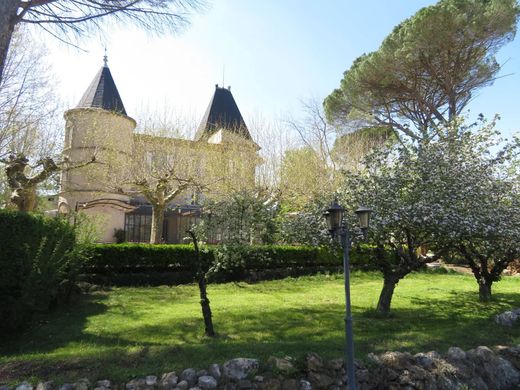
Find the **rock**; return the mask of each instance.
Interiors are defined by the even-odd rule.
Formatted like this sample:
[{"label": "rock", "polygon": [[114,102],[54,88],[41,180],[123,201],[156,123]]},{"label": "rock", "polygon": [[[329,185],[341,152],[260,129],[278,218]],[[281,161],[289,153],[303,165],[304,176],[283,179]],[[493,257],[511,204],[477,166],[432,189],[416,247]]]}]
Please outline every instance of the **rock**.
[{"label": "rock", "polygon": [[498,353],[503,357],[510,361],[516,369],[520,371],[520,345],[516,345],[518,346],[508,347],[498,347]]},{"label": "rock", "polygon": [[259,361],[255,359],[241,358],[237,358],[231,360],[224,363],[223,368],[223,375],[232,380],[237,381],[248,378],[249,377],[253,377],[257,371],[259,367]]},{"label": "rock", "polygon": [[198,386],[194,386],[194,387],[189,388],[189,390],[201,390]]},{"label": "rock", "polygon": [[513,388],[514,385],[520,385],[520,371],[515,368],[510,362],[499,356],[495,371],[496,383],[500,384],[502,388],[506,389]]},{"label": "rock", "polygon": [[268,364],[272,367],[272,369],[275,373],[279,373],[285,375],[290,375],[296,372],[297,370],[289,359],[283,358],[279,358],[271,356],[268,360]]},{"label": "rock", "polygon": [[0,385],[0,390],[10,390],[9,386],[5,385]]},{"label": "rock", "polygon": [[218,381],[219,381],[222,375],[221,372],[220,366],[217,364],[211,364],[208,369],[208,374],[210,375]]},{"label": "rock", "polygon": [[178,377],[175,372],[170,372],[162,375],[159,383],[159,387],[165,390],[170,390],[176,386],[178,382]]},{"label": "rock", "polygon": [[334,383],[334,379],[329,376],[328,375],[316,372],[310,372],[308,378],[314,388],[322,389],[323,388],[327,388],[333,384]]},{"label": "rock", "polygon": [[49,381],[45,382],[41,382],[36,386],[36,390],[51,390],[55,388],[55,385],[53,381]]},{"label": "rock", "polygon": [[192,368],[186,368],[180,375],[180,377],[181,381],[185,381],[189,384],[188,385],[189,388],[194,387],[197,382],[198,379],[196,371]]},{"label": "rock", "polygon": [[203,369],[196,372],[197,376],[197,377],[206,376],[208,375],[208,371]]},{"label": "rock", "polygon": [[302,379],[299,383],[299,390],[312,390],[312,386],[310,382]]},{"label": "rock", "polygon": [[256,382],[262,382],[264,381],[264,377],[259,375],[256,376],[252,379]]},{"label": "rock", "polygon": [[206,375],[205,375],[198,378],[198,387],[204,390],[209,390],[217,388],[218,384],[217,380],[212,376]]},{"label": "rock", "polygon": [[282,384],[282,390],[299,390],[299,382],[295,379],[285,379]]},{"label": "rock", "polygon": [[241,389],[249,389],[253,388],[252,382],[250,380],[244,379],[243,380],[239,380],[238,384],[238,388]]},{"label": "rock", "polygon": [[499,325],[511,327],[520,319],[520,308],[518,309],[510,310],[495,316],[495,322]]},{"label": "rock", "polygon": [[461,349],[462,348],[456,347],[450,347],[448,350],[447,354],[446,356],[451,359],[454,360],[462,360],[466,359],[466,352]]},{"label": "rock", "polygon": [[151,375],[147,376],[146,375],[145,382],[146,386],[149,387],[153,387],[157,385],[157,376]]},{"label": "rock", "polygon": [[281,388],[281,383],[279,379],[275,378],[266,378],[268,379],[264,379],[264,381],[258,384],[258,389],[261,390],[280,390]]},{"label": "rock", "polygon": [[344,360],[342,359],[335,359],[331,360],[326,363],[326,367],[332,370],[337,371],[338,371],[344,368]]},{"label": "rock", "polygon": [[368,370],[367,369],[363,369],[361,370],[357,370],[356,373],[356,381],[359,382],[368,382],[370,377],[370,374]]},{"label": "rock", "polygon": [[91,387],[90,381],[86,378],[82,378],[77,381],[78,382],[73,383],[73,386],[74,390],[89,390]]},{"label": "rock", "polygon": [[145,379],[141,378],[137,378],[128,382],[125,386],[126,390],[141,390],[145,389],[146,385],[146,383]]},{"label": "rock", "polygon": [[380,362],[388,367],[395,369],[401,370],[411,365],[413,360],[412,356],[408,353],[396,352],[387,352],[382,354],[379,358]]},{"label": "rock", "polygon": [[100,380],[99,382],[98,380],[96,386],[99,387],[107,389],[111,389],[112,388],[112,384],[110,380]]},{"label": "rock", "polygon": [[418,364],[422,367],[426,369],[429,369],[433,368],[435,364],[433,359],[425,354],[423,353],[417,353],[414,357],[414,358]]},{"label": "rock", "polygon": [[68,383],[66,383],[62,384],[59,388],[59,390],[73,390],[74,388],[72,384]]},{"label": "rock", "polygon": [[29,382],[25,381],[15,387],[15,390],[33,390],[33,387]]},{"label": "rock", "polygon": [[188,388],[189,386],[187,381],[185,380],[181,380],[181,381],[177,383],[177,388],[180,390],[188,390]]},{"label": "rock", "polygon": [[308,371],[320,371],[323,367],[323,361],[321,357],[317,354],[312,352],[306,355],[307,372]]}]

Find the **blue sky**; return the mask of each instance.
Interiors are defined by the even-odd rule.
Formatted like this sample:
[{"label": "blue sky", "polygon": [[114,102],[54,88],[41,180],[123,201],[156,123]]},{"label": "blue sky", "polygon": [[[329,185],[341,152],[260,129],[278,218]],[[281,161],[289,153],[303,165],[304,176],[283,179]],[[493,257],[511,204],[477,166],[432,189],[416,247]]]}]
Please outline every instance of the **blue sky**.
[{"label": "blue sky", "polygon": [[[195,121],[200,120],[217,83],[221,85],[225,68],[225,85],[232,85],[232,91],[245,119],[260,115],[268,120],[273,120],[290,114],[299,116],[300,100],[313,96],[321,100],[338,86],[343,73],[359,55],[377,49],[380,43],[396,24],[435,1],[413,0],[318,1],[304,0],[213,0],[206,13],[192,17],[192,22],[185,32],[176,36],[153,36],[132,27],[113,27],[105,29],[105,36],[86,39],[80,44],[86,52],[67,47],[51,39],[45,39],[51,53],[50,60],[58,81],[60,93],[69,106],[75,105],[102,63],[104,44],[108,47],[109,65],[130,116],[137,116],[144,111],[171,110],[191,115]],[[491,118],[496,112],[502,115],[500,126],[507,135],[519,130],[520,74],[520,38],[500,50],[499,61],[505,64],[501,74],[514,74],[496,81],[494,85],[482,90],[470,106],[472,120],[480,112]]]}]

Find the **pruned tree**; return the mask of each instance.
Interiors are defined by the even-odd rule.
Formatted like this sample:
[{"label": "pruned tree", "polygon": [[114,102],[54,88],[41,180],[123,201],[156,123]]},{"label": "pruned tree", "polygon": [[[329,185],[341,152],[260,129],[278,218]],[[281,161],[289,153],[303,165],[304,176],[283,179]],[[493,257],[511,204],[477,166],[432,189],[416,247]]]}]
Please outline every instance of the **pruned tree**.
[{"label": "pruned tree", "polygon": [[203,4],[203,0],[1,0],[0,5],[0,82],[2,78],[5,62],[15,27],[19,24],[24,23],[37,26],[62,40],[68,40],[71,35],[81,36],[91,30],[100,28],[103,21],[110,20],[132,23],[151,31],[176,31],[187,23],[191,12],[200,8]]},{"label": "pruned tree", "polygon": [[333,91],[324,101],[327,118],[334,123],[344,124],[362,118],[378,126],[391,127],[399,136],[425,143],[440,135],[438,130],[459,116],[478,90],[493,83],[501,67],[495,57],[496,52],[514,37],[520,9],[516,0],[441,0],[436,4],[422,9],[410,18],[399,24],[383,42],[377,51],[359,57],[345,73],[339,88]]},{"label": "pruned tree", "polygon": [[79,164],[70,164],[66,158],[58,162],[50,157],[43,158],[37,161],[35,165],[29,165],[29,159],[23,154],[12,155],[0,160],[5,166],[5,173],[8,185],[11,191],[10,201],[15,204],[19,211],[24,211],[26,212],[35,211],[37,204],[37,190],[38,186],[54,175],[84,166],[95,162],[95,156],[91,160],[87,162]]}]

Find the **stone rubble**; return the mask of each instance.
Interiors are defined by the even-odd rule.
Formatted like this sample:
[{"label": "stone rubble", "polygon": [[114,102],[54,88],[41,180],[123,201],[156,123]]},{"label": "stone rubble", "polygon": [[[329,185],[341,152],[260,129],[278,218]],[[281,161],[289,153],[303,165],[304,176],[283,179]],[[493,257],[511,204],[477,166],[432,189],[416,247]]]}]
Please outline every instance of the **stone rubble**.
[{"label": "stone rubble", "polygon": [[[346,387],[347,377],[342,359],[326,360],[315,353],[309,353],[302,363],[289,358],[270,357],[264,365],[259,360],[244,358],[231,359],[222,365],[212,364],[206,369],[187,368],[178,375],[176,372],[168,372],[159,377],[154,375],[129,380],[126,384],[118,385],[107,379],[98,381],[92,384],[85,377],[73,383],[56,384],[52,382],[43,382],[32,384],[26,381],[12,387],[0,383],[0,390],[82,390],[340,390]],[[520,389],[520,345],[511,347],[499,346],[492,350],[488,347],[482,346],[466,351],[456,347],[450,348],[446,354],[442,355],[434,351],[414,355],[404,352],[387,352],[379,355],[368,354],[364,362],[356,362],[356,381],[358,390],[382,389],[399,390],[454,390],[467,389],[484,390]]]},{"label": "stone rubble", "polygon": [[516,309],[513,309],[497,315],[495,317],[495,322],[499,325],[511,327],[518,321],[520,320],[520,308]]}]

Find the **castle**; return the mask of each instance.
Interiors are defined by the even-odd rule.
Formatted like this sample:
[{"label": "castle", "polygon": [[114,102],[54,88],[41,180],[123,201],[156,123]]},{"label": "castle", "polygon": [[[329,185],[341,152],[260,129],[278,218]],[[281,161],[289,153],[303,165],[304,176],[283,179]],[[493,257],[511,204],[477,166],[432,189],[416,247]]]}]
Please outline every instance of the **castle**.
[{"label": "castle", "polygon": [[[134,132],[137,122],[127,115],[124,105],[108,66],[105,55],[104,66],[100,69],[85,92],[77,107],[66,111],[64,115],[66,123],[63,155],[72,163],[88,161],[95,152],[97,163],[62,173],[58,205],[58,213],[69,215],[81,212],[97,219],[101,227],[101,241],[106,243],[115,242],[124,234],[124,239],[129,242],[149,242],[152,220],[152,206],[139,191],[122,182],[117,190],[110,173],[117,169],[117,164],[102,164],[112,156],[119,156],[121,161],[131,161],[139,156],[154,159],[153,145],[160,145],[173,155],[178,155],[180,151],[198,150],[199,155],[217,154],[232,147],[236,152],[228,163],[233,166],[237,160],[258,161],[259,148],[252,138],[229,88],[216,87],[213,95],[193,140],[145,135]],[[171,201],[164,213],[162,241],[166,243],[180,243],[185,235],[186,229],[200,217],[200,206],[194,193],[184,192]],[[254,168],[247,171],[241,180],[254,181]],[[145,145],[145,151],[138,149],[137,145]]]}]

